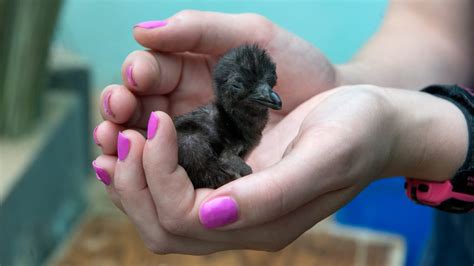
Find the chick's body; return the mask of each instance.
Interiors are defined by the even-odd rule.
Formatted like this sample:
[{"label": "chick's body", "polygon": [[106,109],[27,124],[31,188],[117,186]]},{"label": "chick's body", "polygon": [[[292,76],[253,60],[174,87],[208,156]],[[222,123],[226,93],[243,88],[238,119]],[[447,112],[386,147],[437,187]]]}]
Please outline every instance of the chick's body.
[{"label": "chick's body", "polygon": [[281,109],[281,101],[279,97],[272,89],[276,82],[275,65],[268,56],[265,51],[254,45],[246,45],[234,49],[223,56],[216,65],[213,75],[216,98],[214,102],[182,116],[175,118],[174,122],[178,135],[178,162],[187,172],[195,188],[207,187],[216,188],[228,182],[251,173],[252,169],[244,162],[244,158],[260,141],[262,132],[268,119],[268,108]]}]

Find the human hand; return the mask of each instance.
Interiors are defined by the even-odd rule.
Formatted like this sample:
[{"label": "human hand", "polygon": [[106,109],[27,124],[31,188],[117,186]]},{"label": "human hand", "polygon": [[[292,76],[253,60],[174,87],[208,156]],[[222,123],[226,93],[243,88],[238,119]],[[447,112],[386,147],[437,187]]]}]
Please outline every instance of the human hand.
[{"label": "human hand", "polygon": [[142,24],[134,28],[134,36],[139,43],[152,50],[146,51],[135,51],[126,58],[122,67],[123,85],[111,85],[105,88],[101,97],[101,114],[106,122],[98,126],[94,135],[104,154],[116,155],[116,137],[119,131],[129,128],[144,131],[150,112],[160,110],[173,116],[185,113],[209,102],[213,96],[211,73],[211,69],[221,55],[232,48],[247,43],[256,43],[267,50],[277,65],[278,82],[275,89],[284,100],[283,110],[271,113],[268,128],[272,127],[288,113],[304,101],[316,94],[335,86],[336,80],[334,67],[319,51],[306,41],[279,27],[264,17],[253,14],[228,14],[194,11],[181,12],[166,20],[166,25],[162,22]]},{"label": "human hand", "polygon": [[[153,137],[146,140],[137,132],[127,129],[119,139],[119,153],[123,155],[117,163],[112,156],[100,156],[95,162],[113,178],[108,190],[113,200],[133,221],[145,243],[152,251],[159,253],[175,253],[206,254],[221,250],[249,248],[253,249],[276,250],[283,248],[309,228],[345,204],[376,177],[404,174],[415,176],[447,177],[461,164],[465,151],[462,132],[467,131],[462,113],[451,103],[423,93],[361,86],[336,89],[317,96],[306,102],[279,123],[282,127],[289,123],[290,132],[284,132],[276,126],[273,130],[285,148],[278,159],[266,168],[216,189],[194,189],[185,172],[177,163],[176,133],[170,117],[161,112],[154,113],[160,122],[149,130],[157,129]],[[445,141],[446,133],[437,136],[438,129],[447,127],[461,134],[451,138],[458,141]],[[420,141],[420,133],[423,140],[437,139],[442,141],[434,149],[424,141]],[[413,108],[417,108],[417,116],[412,115]],[[273,146],[280,146],[275,141]]]}]

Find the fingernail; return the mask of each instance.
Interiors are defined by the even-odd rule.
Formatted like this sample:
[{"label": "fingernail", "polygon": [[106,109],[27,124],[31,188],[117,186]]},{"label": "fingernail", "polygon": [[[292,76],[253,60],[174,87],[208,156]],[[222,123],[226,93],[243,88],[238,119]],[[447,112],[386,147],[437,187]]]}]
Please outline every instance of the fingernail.
[{"label": "fingernail", "polygon": [[167,22],[165,21],[156,20],[154,21],[149,21],[141,22],[133,26],[136,27],[147,29],[152,29],[162,27],[167,25]]},{"label": "fingernail", "polygon": [[96,145],[101,146],[98,140],[97,136],[97,132],[98,126],[96,126],[93,132],[93,139]]},{"label": "fingernail", "polygon": [[150,116],[147,129],[147,139],[151,140],[155,135],[157,131],[159,123],[159,118],[153,111],[150,115]]},{"label": "fingernail", "polygon": [[133,66],[131,65],[129,65],[126,72],[127,79],[129,84],[135,87],[137,86],[137,84],[133,78]]},{"label": "fingernail", "polygon": [[130,141],[121,131],[118,135],[117,147],[118,159],[121,161],[125,160],[128,155],[130,148]]},{"label": "fingernail", "polygon": [[102,182],[106,185],[110,185],[111,181],[111,179],[108,173],[102,168],[98,166],[97,167],[96,161],[93,161],[92,164],[93,168],[96,173],[96,178]]},{"label": "fingernail", "polygon": [[110,100],[112,93],[112,91],[108,90],[110,91],[107,91],[104,97],[103,104],[103,106],[105,113],[112,117],[115,117],[115,115],[112,111],[110,107]]},{"label": "fingernail", "polygon": [[238,207],[236,201],[230,197],[218,197],[207,202],[202,205],[200,209],[199,216],[200,220],[204,227],[211,229],[223,226],[234,222],[238,220]]}]

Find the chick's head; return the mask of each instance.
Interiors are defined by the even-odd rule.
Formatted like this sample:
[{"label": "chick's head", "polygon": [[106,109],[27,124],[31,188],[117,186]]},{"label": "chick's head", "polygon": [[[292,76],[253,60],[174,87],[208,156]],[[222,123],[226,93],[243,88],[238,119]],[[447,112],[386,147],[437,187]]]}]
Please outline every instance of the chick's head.
[{"label": "chick's head", "polygon": [[217,102],[226,108],[232,108],[236,106],[252,108],[259,108],[263,109],[270,108],[278,110],[281,109],[282,103],[278,94],[271,89],[275,86],[277,80],[276,67],[266,51],[260,48],[256,45],[244,45],[231,50],[222,57],[217,64],[214,70],[214,83]]}]

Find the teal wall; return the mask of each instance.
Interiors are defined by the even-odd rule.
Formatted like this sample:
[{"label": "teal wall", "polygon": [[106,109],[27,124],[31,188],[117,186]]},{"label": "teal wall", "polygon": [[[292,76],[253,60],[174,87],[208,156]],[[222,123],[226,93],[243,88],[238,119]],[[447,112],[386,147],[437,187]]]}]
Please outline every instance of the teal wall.
[{"label": "teal wall", "polygon": [[134,24],[141,21],[160,19],[164,19],[183,9],[195,9],[234,13],[253,12],[262,14],[281,26],[301,36],[323,51],[334,63],[341,63],[347,61],[377,29],[383,17],[387,4],[387,0],[372,0],[358,1],[354,0],[298,1],[272,1],[268,0],[250,1],[232,1],[228,0],[214,1],[193,1],[109,0],[65,0],[56,37],[56,42],[77,53],[87,60],[93,69],[93,87],[99,89],[108,84],[121,82],[120,69],[122,61],[131,51],[142,48],[133,40],[131,31]]}]

